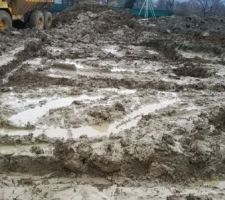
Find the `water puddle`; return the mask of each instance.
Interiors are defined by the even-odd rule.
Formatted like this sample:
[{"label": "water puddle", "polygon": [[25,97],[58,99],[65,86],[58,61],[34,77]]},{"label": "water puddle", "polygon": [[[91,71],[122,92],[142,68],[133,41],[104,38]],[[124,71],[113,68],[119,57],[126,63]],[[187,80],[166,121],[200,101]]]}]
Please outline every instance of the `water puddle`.
[{"label": "water puddle", "polygon": [[[18,155],[22,155],[20,154],[26,155],[31,154],[31,151],[30,150],[33,145],[23,145],[19,144],[21,145],[0,145],[0,154],[4,154],[13,155],[11,154]],[[34,146],[38,146],[40,147],[44,150],[45,154],[47,153],[51,153],[52,151],[52,147],[50,148],[48,144],[39,144]]]},{"label": "water puddle", "polygon": [[92,137],[99,137],[104,136],[107,131],[109,128],[109,124],[107,123],[104,124],[92,126],[85,126],[77,128],[69,128],[69,129],[51,126],[49,126],[37,128],[34,130],[18,130],[0,129],[0,135],[20,136],[24,136],[30,134],[31,132],[35,138],[41,134],[45,134],[47,137],[52,138],[70,139],[73,138],[75,139],[78,138],[83,135],[86,135],[91,138]]},{"label": "water puddle", "polygon": [[136,89],[128,89],[122,88],[124,89],[110,88],[105,88],[103,89],[99,89],[99,92],[108,92],[113,93],[111,92],[116,93],[122,95],[130,95],[136,93]]},{"label": "water puddle", "polygon": [[[7,134],[7,131],[9,135],[26,135],[32,132],[36,136],[43,134],[47,135],[48,137],[55,138],[62,138],[66,139],[71,138],[77,138],[82,135],[86,135],[89,137],[95,137],[108,136],[111,134],[117,134],[121,131],[133,128],[131,127],[136,127],[138,123],[142,116],[151,113],[155,112],[161,109],[163,109],[180,101],[175,93],[163,93],[163,94],[156,103],[151,103],[143,106],[127,115],[122,119],[110,124],[109,123],[105,123],[98,126],[84,126],[77,128],[68,128],[68,129],[57,127],[41,127],[36,129],[32,131],[25,130],[3,130],[5,129],[0,130],[0,134]],[[21,124],[25,125],[29,122],[32,123],[36,123],[38,119],[51,109],[62,107],[69,105],[75,100],[85,100],[85,98],[82,94],[82,96],[76,98],[72,97],[65,98],[51,101],[52,102],[47,103],[42,107],[35,107],[37,108],[27,110],[11,117],[11,121],[21,126]],[[91,98],[96,100],[100,98],[99,96],[97,97],[91,97]],[[86,100],[90,100],[89,96],[86,96]]]},{"label": "water puddle", "polygon": [[81,95],[77,97],[71,97],[59,98],[49,101],[47,101],[44,105],[40,104],[37,104],[34,108],[30,108],[17,114],[10,117],[9,120],[13,125],[20,126],[20,127],[23,126],[23,127],[29,124],[30,124],[34,125],[39,119],[41,117],[45,115],[49,110],[54,109],[60,108],[62,107],[66,107],[72,104],[72,102],[76,100],[86,102],[95,101],[100,99],[104,97],[102,96],[95,96]]},{"label": "water puddle", "polygon": [[[46,130],[43,130],[43,133],[49,137],[52,138],[60,138],[68,139],[72,138],[75,139],[81,137],[79,136],[85,135],[88,137],[92,138],[93,137],[100,137],[105,135],[109,135],[107,134],[107,130],[109,129],[109,123],[103,123],[105,124],[90,126],[85,126],[77,128],[63,129],[64,128],[54,127],[47,127]],[[35,131],[33,136],[37,136],[41,132]]]},{"label": "water puddle", "polygon": [[111,70],[111,72],[129,72],[133,73],[136,71],[133,69],[127,69],[123,68],[113,67]]}]

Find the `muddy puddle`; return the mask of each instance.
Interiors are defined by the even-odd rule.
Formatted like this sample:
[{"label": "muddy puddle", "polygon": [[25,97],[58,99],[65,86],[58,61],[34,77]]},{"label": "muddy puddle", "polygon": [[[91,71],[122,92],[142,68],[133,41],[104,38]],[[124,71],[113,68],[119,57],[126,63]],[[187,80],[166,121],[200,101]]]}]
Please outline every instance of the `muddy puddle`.
[{"label": "muddy puddle", "polygon": [[[120,119],[110,123],[105,123],[97,125],[91,126],[83,126],[76,128],[64,128],[55,126],[37,125],[34,130],[15,130],[1,129],[0,134],[3,135],[7,134],[10,135],[26,135],[32,133],[36,137],[41,134],[44,134],[50,138],[63,138],[65,139],[78,138],[83,135],[90,137],[97,137],[108,136],[111,134],[117,134],[122,131],[136,127],[143,114],[146,115],[168,107],[169,106],[175,106],[180,100],[176,94],[177,93],[163,93],[159,95],[157,102],[144,105],[141,106],[137,109],[135,109]],[[99,100],[104,98],[104,96],[94,96],[82,95],[77,97],[53,98],[49,101],[48,99],[39,100],[38,103],[34,104],[35,100],[32,100],[33,104],[32,108],[27,109],[12,116],[8,119],[11,124],[17,127],[30,127],[37,124],[38,120],[50,111],[50,110],[55,109],[66,107],[70,105],[75,101],[80,101],[83,103],[92,103]],[[111,92],[116,93],[122,95],[131,95],[135,93],[135,90],[121,90],[110,88],[98,90],[104,93],[105,92]],[[30,102],[29,101],[25,104],[29,105]]]},{"label": "muddy puddle", "polygon": [[43,150],[41,153],[42,154],[46,153],[45,154],[45,155],[50,154],[52,154],[53,150],[53,147],[48,144],[42,144],[40,143],[36,145],[29,144],[31,145],[1,145],[0,148],[0,153],[6,155],[31,155],[32,153],[32,147],[37,147]]},{"label": "muddy puddle", "polygon": [[26,126],[27,124],[34,125],[38,120],[40,118],[47,113],[52,109],[63,108],[61,107],[66,107],[72,104],[73,101],[82,101],[85,103],[98,100],[104,97],[102,96],[94,96],[80,95],[82,96],[74,97],[58,98],[56,97],[49,101],[48,99],[41,100],[38,105],[34,105],[34,107],[26,110],[10,117],[9,120],[13,125],[20,127]]}]

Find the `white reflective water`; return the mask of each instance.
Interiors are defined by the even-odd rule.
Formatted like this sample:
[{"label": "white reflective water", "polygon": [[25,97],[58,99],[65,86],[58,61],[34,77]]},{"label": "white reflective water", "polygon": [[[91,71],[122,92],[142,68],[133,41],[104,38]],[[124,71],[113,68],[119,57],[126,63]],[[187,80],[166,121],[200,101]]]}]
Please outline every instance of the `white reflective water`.
[{"label": "white reflective water", "polygon": [[[122,119],[116,121],[112,123],[106,123],[94,126],[82,126],[78,128],[69,128],[67,129],[58,127],[48,126],[35,129],[31,131],[25,130],[18,130],[14,131],[4,130],[5,129],[0,130],[0,134],[5,134],[16,135],[26,135],[32,132],[36,136],[43,134],[47,135],[48,137],[55,138],[62,138],[66,139],[71,138],[78,138],[83,135],[87,135],[89,137],[95,137],[108,136],[111,134],[117,134],[122,131],[137,126],[138,123],[142,116],[142,115],[146,115],[150,113],[153,113],[161,109],[163,109],[169,106],[179,102],[180,100],[175,93],[164,93],[158,100],[158,102],[142,105],[139,109],[135,110],[122,118]],[[57,100],[47,103],[42,107],[27,110],[16,115],[11,118],[12,122],[20,124],[22,123],[26,124],[29,120],[30,123],[35,123],[38,118],[45,114],[49,109],[51,109],[69,105],[75,100],[85,100],[85,95],[80,95],[82,96],[76,98],[70,97]],[[96,100],[101,98],[97,96],[95,97],[92,96],[91,98]],[[90,99],[90,97],[86,95],[86,100]]]},{"label": "white reflective water", "polygon": [[92,101],[101,99],[104,96],[95,96],[81,95],[77,97],[71,97],[59,98],[46,102],[46,104],[42,105],[39,104],[34,107],[35,108],[30,108],[26,110],[14,115],[9,118],[9,120],[13,125],[20,126],[25,126],[29,123],[30,124],[35,124],[38,120],[41,117],[46,114],[49,110],[54,109],[60,108],[62,107],[66,107],[72,104],[72,102],[76,100],[81,101]]},{"label": "white reflective water", "polygon": [[3,65],[7,64],[15,58],[15,54],[24,49],[23,47],[19,47],[15,49],[6,54],[1,55],[0,58],[0,67]]}]

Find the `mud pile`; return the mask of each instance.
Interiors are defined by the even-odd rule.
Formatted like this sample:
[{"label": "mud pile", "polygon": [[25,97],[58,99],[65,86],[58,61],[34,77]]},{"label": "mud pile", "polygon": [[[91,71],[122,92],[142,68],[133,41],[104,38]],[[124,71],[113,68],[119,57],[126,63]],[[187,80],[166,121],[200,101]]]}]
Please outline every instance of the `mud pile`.
[{"label": "mud pile", "polygon": [[[68,38],[68,41],[75,43],[79,42],[88,43],[104,43],[104,41],[123,43],[130,43],[136,40],[135,36],[135,32],[139,30],[139,25],[137,22],[137,20],[128,13],[117,13],[111,10],[106,9],[99,7],[94,10],[91,6],[90,9],[85,9],[78,7],[78,8],[60,15],[55,19],[55,26],[58,31],[64,30],[61,37]],[[65,31],[65,27],[68,27],[68,30],[73,28],[73,33],[69,31]]]},{"label": "mud pile", "polygon": [[[137,134],[138,129],[134,129],[125,133],[121,136],[113,137],[113,136],[108,139],[103,139],[94,141],[84,137],[77,141],[70,141],[65,143],[57,142],[55,147],[54,154],[65,168],[77,174],[81,174],[86,173],[91,175],[95,174],[99,176],[103,176],[107,173],[108,174],[146,180],[158,179],[162,181],[177,182],[191,182],[195,179],[220,178],[225,172],[222,167],[224,146],[220,141],[224,141],[224,137],[217,127],[212,125],[211,121],[201,113],[198,119],[192,121],[192,127],[190,131],[182,127],[178,127],[175,123],[170,129],[170,134],[166,128],[166,117],[156,119],[154,123],[150,121],[158,116],[143,116],[139,123],[138,127],[143,127],[156,126],[152,124],[159,122],[163,123],[165,133],[161,133],[158,126],[151,128],[151,133],[144,129]],[[154,131],[158,133],[158,138],[154,137]],[[179,139],[175,139],[179,135]],[[212,137],[215,140],[212,142]],[[217,139],[214,138],[215,134]]]}]

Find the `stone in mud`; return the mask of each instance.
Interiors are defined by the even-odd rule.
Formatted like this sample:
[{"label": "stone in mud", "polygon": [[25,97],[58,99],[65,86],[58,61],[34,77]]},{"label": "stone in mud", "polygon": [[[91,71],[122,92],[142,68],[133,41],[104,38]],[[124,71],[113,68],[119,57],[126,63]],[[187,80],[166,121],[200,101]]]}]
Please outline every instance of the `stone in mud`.
[{"label": "stone in mud", "polygon": [[169,195],[171,196],[167,196],[166,199],[167,200],[186,200],[185,197],[181,197],[184,195]]},{"label": "stone in mud", "polygon": [[92,160],[93,165],[99,169],[103,172],[107,173],[111,173],[120,171],[121,165],[121,164],[123,161],[123,155],[124,153],[120,143],[108,142],[107,141],[101,146],[95,147],[92,155],[90,159]]},{"label": "stone in mud", "polygon": [[0,144],[7,145],[23,144],[31,144],[33,142],[33,138],[34,139],[32,134],[27,134],[29,135],[19,136],[14,136],[4,135],[0,136]]},{"label": "stone in mud", "polygon": [[82,101],[76,100],[75,99],[72,103],[72,104],[77,105],[81,106],[79,105],[85,105]]},{"label": "stone in mud", "polygon": [[187,195],[185,200],[214,200],[210,197],[208,197],[204,195],[200,196],[192,195],[194,194],[189,194],[188,197]]},{"label": "stone in mud", "polygon": [[19,52],[17,56],[20,58],[32,58],[36,56],[43,56],[47,53],[45,49],[43,48],[43,44],[41,40],[37,39],[32,39],[34,40],[27,41],[24,46],[24,50],[20,52]]},{"label": "stone in mud", "polygon": [[209,123],[210,123],[215,126],[216,130],[221,131],[221,130],[224,131],[225,129],[225,108],[223,107],[216,107],[218,108],[214,108],[213,111],[210,112],[209,117]]},{"label": "stone in mud", "polygon": [[7,169],[9,161],[8,157],[0,154],[0,169],[2,170]]},{"label": "stone in mud", "polygon": [[21,185],[32,185],[33,183],[33,181],[31,177],[27,177],[29,178],[23,178],[19,180],[18,179],[18,184]]},{"label": "stone in mud", "polygon": [[36,137],[35,138],[35,142],[40,143],[50,143],[54,142],[54,139],[48,137],[44,134],[41,134]]},{"label": "stone in mud", "polygon": [[209,37],[210,36],[210,32],[206,31],[205,31],[200,34],[204,37]]},{"label": "stone in mud", "polygon": [[114,106],[116,111],[118,111],[125,112],[125,108],[124,107],[121,103],[117,102],[116,102]]},{"label": "stone in mud", "polygon": [[64,167],[70,170],[75,173],[80,173],[86,171],[85,168],[85,167],[81,160],[77,159],[72,159],[74,160],[66,160],[64,163]]},{"label": "stone in mud", "polygon": [[10,92],[12,89],[13,88],[7,87],[1,87],[0,90],[0,92]]},{"label": "stone in mud", "polygon": [[44,154],[44,150],[39,146],[32,146],[30,150],[32,154],[33,153],[37,155]]},{"label": "stone in mud", "polygon": [[198,140],[198,141],[193,142],[192,146],[191,144],[191,150],[189,151],[193,152],[193,156],[190,157],[190,163],[198,167],[202,167],[206,166],[208,161],[209,161],[211,154],[212,156],[213,150],[208,142]]},{"label": "stone in mud", "polygon": [[60,62],[56,62],[52,64],[52,67],[66,70],[71,70],[76,71],[76,67],[75,64],[65,63]]},{"label": "stone in mud", "polygon": [[89,111],[88,114],[89,115],[94,118],[97,119],[105,121],[109,121],[111,118],[111,116],[108,110],[101,110],[99,111],[95,110],[93,111]]},{"label": "stone in mud", "polygon": [[82,159],[86,159],[89,158],[92,153],[93,150],[91,146],[88,142],[82,141],[77,147],[77,152]]},{"label": "stone in mud", "polygon": [[149,169],[149,173],[150,177],[158,178],[169,177],[171,178],[173,176],[175,169],[171,167],[164,164],[161,164],[157,162],[153,162],[150,166]]},{"label": "stone in mud", "polygon": [[176,145],[175,144],[174,140],[172,136],[168,134],[164,134],[162,137],[162,142],[166,142],[164,143],[174,146],[172,145]]},{"label": "stone in mud", "polygon": [[91,152],[92,154],[92,149],[88,141],[86,139],[88,138],[84,138],[79,142],[74,144],[66,145],[63,142],[57,141],[55,145],[54,153],[57,158],[57,159],[62,161],[65,168],[70,170],[75,173],[77,173],[86,172],[87,168],[86,163],[85,161],[89,159]]}]

